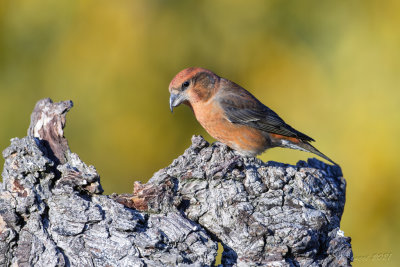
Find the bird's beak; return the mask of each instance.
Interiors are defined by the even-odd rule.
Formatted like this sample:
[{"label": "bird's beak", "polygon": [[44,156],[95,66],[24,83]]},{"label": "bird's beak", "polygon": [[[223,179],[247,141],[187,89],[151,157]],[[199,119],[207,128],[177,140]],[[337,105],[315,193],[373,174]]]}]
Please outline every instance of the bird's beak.
[{"label": "bird's beak", "polygon": [[170,96],[170,108],[171,112],[173,112],[173,108],[180,105],[182,102],[186,100],[186,98],[184,94],[182,93],[177,94],[171,93]]}]

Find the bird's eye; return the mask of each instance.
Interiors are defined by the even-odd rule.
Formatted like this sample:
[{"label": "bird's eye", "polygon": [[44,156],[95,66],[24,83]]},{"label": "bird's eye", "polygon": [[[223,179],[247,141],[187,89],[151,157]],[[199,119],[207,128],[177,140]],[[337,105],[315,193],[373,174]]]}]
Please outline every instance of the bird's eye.
[{"label": "bird's eye", "polygon": [[188,88],[190,84],[190,82],[189,81],[185,81],[182,85],[182,88],[183,90]]}]

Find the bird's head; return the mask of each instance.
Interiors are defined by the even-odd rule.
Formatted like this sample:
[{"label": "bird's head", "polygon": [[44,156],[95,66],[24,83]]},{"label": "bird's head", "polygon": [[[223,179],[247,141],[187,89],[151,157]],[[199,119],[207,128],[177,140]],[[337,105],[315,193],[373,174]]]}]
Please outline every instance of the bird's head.
[{"label": "bird's head", "polygon": [[172,113],[173,108],[178,106],[182,103],[190,106],[195,103],[200,102],[206,101],[212,96],[215,91],[216,86],[219,81],[220,77],[208,70],[201,68],[187,68],[183,70],[176,75],[171,82],[169,86],[170,98],[170,108]]}]

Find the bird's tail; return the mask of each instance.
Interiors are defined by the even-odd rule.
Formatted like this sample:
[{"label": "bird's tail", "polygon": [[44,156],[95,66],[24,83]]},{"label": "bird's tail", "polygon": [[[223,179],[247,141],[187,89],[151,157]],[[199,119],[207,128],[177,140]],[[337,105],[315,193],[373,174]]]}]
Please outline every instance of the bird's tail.
[{"label": "bird's tail", "polygon": [[335,165],[339,165],[336,163],[313,146],[310,143],[302,141],[294,143],[294,142],[289,141],[285,140],[287,142],[283,142],[282,141],[281,146],[298,150],[309,152],[313,153],[321,157],[334,164]]}]

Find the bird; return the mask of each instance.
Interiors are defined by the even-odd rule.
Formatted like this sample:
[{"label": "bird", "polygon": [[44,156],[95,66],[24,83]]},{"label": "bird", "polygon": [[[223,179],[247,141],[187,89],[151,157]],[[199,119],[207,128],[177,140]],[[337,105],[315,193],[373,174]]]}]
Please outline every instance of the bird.
[{"label": "bird", "polygon": [[190,67],[179,72],[172,80],[169,85],[170,98],[169,101],[171,111],[181,104],[185,104],[191,108],[197,120],[201,125],[212,137],[238,152],[241,156],[250,157],[254,157],[262,153],[269,148],[280,147],[294,149],[313,153],[336,165],[336,163],[309,143],[316,140],[290,126],[275,112],[262,103],[248,91],[239,85],[225,78],[219,76],[210,70],[198,67]]}]

